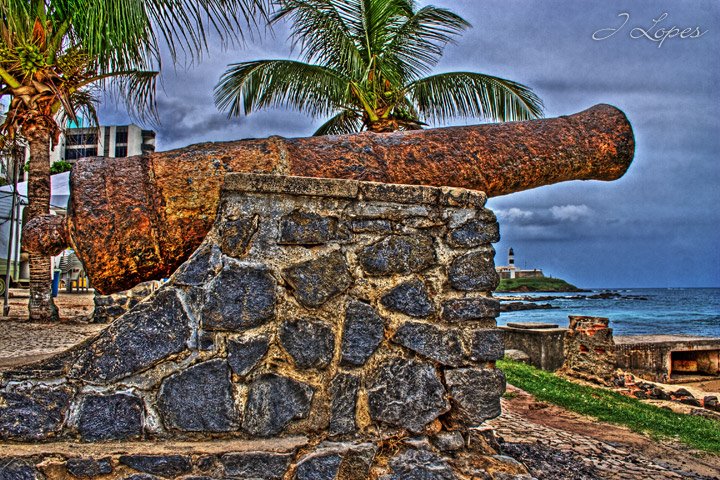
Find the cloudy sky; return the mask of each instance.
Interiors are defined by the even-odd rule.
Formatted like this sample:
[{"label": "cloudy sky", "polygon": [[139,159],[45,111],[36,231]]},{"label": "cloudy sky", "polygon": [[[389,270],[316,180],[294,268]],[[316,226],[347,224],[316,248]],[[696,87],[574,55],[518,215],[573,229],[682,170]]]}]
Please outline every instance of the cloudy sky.
[{"label": "cloudy sky", "polygon": [[[547,117],[574,113],[597,103],[609,103],[624,110],[634,127],[637,146],[635,159],[628,173],[617,182],[569,182],[491,199],[489,205],[500,218],[502,240],[497,246],[496,264],[505,264],[508,247],[514,247],[517,265],[541,269],[583,287],[661,287],[720,286],[720,103],[720,4],[717,0],[591,1],[563,0],[433,0],[428,3],[451,8],[471,22],[473,27],[448,48],[436,71],[469,70],[501,76],[529,85],[545,102]],[[165,150],[199,142],[274,135],[307,136],[323,122],[285,111],[269,111],[230,121],[213,106],[212,89],[228,63],[261,58],[285,58],[293,54],[282,29],[233,52],[214,47],[196,68],[166,68],[158,104],[162,123],[158,129],[158,149]],[[101,110],[102,123],[128,123],[123,111],[107,103]],[[662,43],[648,39],[672,28],[691,28],[690,37],[702,33],[698,38],[666,38]]]}]

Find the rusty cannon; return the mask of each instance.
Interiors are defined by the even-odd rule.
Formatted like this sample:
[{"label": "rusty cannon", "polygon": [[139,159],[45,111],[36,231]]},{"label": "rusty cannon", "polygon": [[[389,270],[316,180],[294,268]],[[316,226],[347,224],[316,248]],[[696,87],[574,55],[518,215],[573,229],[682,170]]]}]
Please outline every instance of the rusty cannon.
[{"label": "rusty cannon", "polygon": [[95,289],[104,295],[126,289],[142,281],[169,276],[199,245],[213,224],[224,176],[229,172],[248,172],[469,188],[483,191],[489,196],[496,196],[569,180],[616,180],[626,172],[634,156],[634,139],[631,126],[623,112],[609,105],[598,105],[574,115],[530,121],[443,128],[385,134],[365,133],[351,135],[286,139],[278,137],[194,145],[176,150],[129,158],[94,158],[78,161],[71,174],[71,198],[67,217],[45,216],[30,221],[24,230],[24,248],[35,253],[56,254],[70,245],[82,260]]}]

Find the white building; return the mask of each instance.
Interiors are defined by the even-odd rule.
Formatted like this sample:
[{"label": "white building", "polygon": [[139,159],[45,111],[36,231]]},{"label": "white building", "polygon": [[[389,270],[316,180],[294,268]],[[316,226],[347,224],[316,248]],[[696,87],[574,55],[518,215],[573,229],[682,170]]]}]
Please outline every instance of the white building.
[{"label": "white building", "polygon": [[518,269],[515,264],[514,251],[511,247],[508,252],[508,265],[500,266],[496,266],[496,270],[501,279],[530,278],[540,278],[544,277],[543,271],[540,269]]},{"label": "white building", "polygon": [[134,124],[119,126],[102,126],[95,128],[67,128],[61,136],[58,146],[52,150],[50,157],[51,163],[62,160],[73,164],[79,158],[98,156],[117,158],[132,156],[153,152],[155,148],[155,132],[151,130],[145,130]]}]

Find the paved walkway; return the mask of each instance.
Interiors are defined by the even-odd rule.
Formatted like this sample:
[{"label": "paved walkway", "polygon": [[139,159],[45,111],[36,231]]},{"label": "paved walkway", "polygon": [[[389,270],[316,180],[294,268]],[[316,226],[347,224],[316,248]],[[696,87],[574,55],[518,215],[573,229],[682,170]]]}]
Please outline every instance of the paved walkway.
[{"label": "paved walkway", "polygon": [[0,370],[37,361],[61,352],[77,344],[106,327],[107,325],[76,323],[60,323],[56,324],[10,321],[0,321]]},{"label": "paved walkway", "polygon": [[513,398],[503,399],[503,416],[488,422],[508,445],[507,454],[526,464],[533,475],[540,479],[610,479],[615,480],[654,479],[720,479],[720,457],[692,451],[682,445],[669,442],[659,442],[617,426],[602,423],[557,407],[535,402],[533,396],[509,386]]}]

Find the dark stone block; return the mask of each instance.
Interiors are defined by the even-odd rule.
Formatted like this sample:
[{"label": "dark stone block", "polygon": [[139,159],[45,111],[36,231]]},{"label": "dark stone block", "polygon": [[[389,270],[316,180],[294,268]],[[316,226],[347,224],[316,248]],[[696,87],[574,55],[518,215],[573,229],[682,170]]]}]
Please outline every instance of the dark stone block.
[{"label": "dark stone block", "polygon": [[157,480],[160,478],[156,476],[149,474],[133,474],[122,478],[122,480]]},{"label": "dark stone block", "polygon": [[143,431],[143,417],[144,407],[142,399],[132,395],[124,394],[115,394],[111,395],[89,395],[83,399],[80,409],[78,424],[79,434],[84,441],[113,440],[122,440],[140,436]]},{"label": "dark stone block", "polygon": [[394,288],[388,293],[382,297],[381,302],[388,309],[400,312],[413,317],[426,317],[436,311],[429,297],[425,286],[422,281],[416,279],[414,280],[402,283]]},{"label": "dark stone block", "polygon": [[317,245],[324,244],[341,236],[338,231],[338,220],[334,217],[327,217],[314,213],[308,212],[304,212],[296,210],[290,214],[283,217],[280,222],[279,244],[300,245]]},{"label": "dark stone block", "polygon": [[477,329],[472,332],[470,344],[470,359],[477,362],[482,362],[495,361],[503,357],[504,351],[503,337],[499,329]]},{"label": "dark stone block", "polygon": [[0,438],[5,440],[24,441],[32,441],[44,439],[59,432],[62,428],[72,395],[72,390],[67,387],[52,387],[38,386],[33,388],[20,388],[16,390],[0,392]]},{"label": "dark stone block", "polygon": [[213,359],[190,367],[183,371],[173,374],[164,380],[159,391],[157,403],[158,410],[166,427],[186,431],[209,432],[223,432],[232,430],[236,427],[238,414],[235,409],[230,378],[230,369],[226,361],[219,359]]},{"label": "dark stone block", "polygon": [[70,474],[76,477],[94,478],[94,477],[111,474],[113,470],[111,458],[109,457],[98,459],[87,457],[79,457],[68,459],[66,463],[66,468]]},{"label": "dark stone block", "polygon": [[245,453],[231,453],[223,455],[221,459],[226,476],[244,479],[263,480],[278,480],[283,478],[288,469],[293,458],[292,454],[268,452],[247,452]]},{"label": "dark stone block", "polygon": [[206,473],[217,468],[219,459],[217,455],[202,455],[196,458],[195,463],[198,469],[202,472]]},{"label": "dark stone block", "polygon": [[347,306],[343,331],[341,351],[342,353],[341,364],[347,366],[363,366],[377,348],[384,338],[384,321],[370,305],[357,301],[351,301]]},{"label": "dark stone block", "polygon": [[352,231],[358,233],[390,233],[392,230],[392,224],[389,220],[381,219],[357,219],[352,221],[351,226]]},{"label": "dark stone block", "polygon": [[492,213],[489,219],[477,220],[470,220],[449,232],[447,240],[449,245],[456,248],[466,248],[477,247],[485,244],[498,242],[500,240],[499,227]]},{"label": "dark stone block", "polygon": [[290,355],[297,366],[301,368],[325,368],[332,360],[335,344],[335,338],[332,328],[324,322],[315,319],[286,320],[281,326],[279,336],[282,346]]},{"label": "dark stone block", "polygon": [[336,480],[342,459],[341,455],[337,453],[332,453],[325,455],[312,455],[305,458],[298,463],[296,473],[296,480]]},{"label": "dark stone block", "polygon": [[499,276],[495,269],[494,262],[494,251],[490,248],[468,253],[455,258],[450,265],[448,272],[448,276],[450,284],[454,289],[464,291],[494,291],[499,283]]},{"label": "dark stone block", "polygon": [[270,339],[266,336],[263,335],[259,336],[251,336],[236,338],[229,338],[227,343],[228,363],[235,374],[244,376],[251,372],[252,370],[264,356],[268,351]]},{"label": "dark stone block", "polygon": [[368,381],[368,395],[370,415],[373,420],[408,429],[414,432],[420,432],[430,422],[449,410],[450,406],[445,396],[445,390],[436,373],[435,368],[431,365],[413,360],[406,360],[399,358],[392,358],[385,361],[373,372]]},{"label": "dark stone block", "polygon": [[393,337],[393,341],[428,358],[445,365],[458,366],[462,364],[463,360],[463,352],[461,339],[459,333],[453,330],[445,331],[433,325],[429,324],[414,322],[406,322],[400,326]]},{"label": "dark stone block", "polygon": [[432,439],[433,445],[439,450],[443,452],[457,451],[465,448],[465,441],[462,435],[459,431],[440,431]]},{"label": "dark stone block", "polygon": [[163,477],[171,478],[175,478],[192,470],[192,464],[189,458],[181,455],[124,455],[119,458],[120,463],[139,471]]},{"label": "dark stone block", "polygon": [[107,383],[146,370],[164,358],[184,350],[190,334],[189,320],[174,289],[167,287],[162,287],[151,301],[140,305],[103,331],[95,341],[88,346],[71,371],[70,377],[77,377],[92,383]]},{"label": "dark stone block", "polygon": [[358,255],[359,262],[366,273],[373,275],[381,275],[404,274],[419,272],[428,268],[436,263],[436,258],[433,241],[429,236],[419,234],[414,236],[402,235],[392,235],[362,249]]},{"label": "dark stone block", "polygon": [[239,218],[227,217],[222,226],[221,237],[220,243],[222,252],[227,256],[239,258],[244,256],[249,248],[252,238],[258,228],[258,215],[251,217],[241,217]]},{"label": "dark stone block", "polygon": [[241,266],[229,262],[210,284],[206,296],[205,303],[202,309],[202,324],[205,329],[212,330],[243,330],[261,325],[275,318],[276,292],[276,284],[275,280],[266,268],[260,267]]},{"label": "dark stone block", "polygon": [[491,298],[481,297],[473,298],[453,299],[442,302],[442,310],[441,317],[444,321],[451,322],[462,322],[466,321],[494,319],[499,315],[500,303],[496,300]]},{"label": "dark stone block", "polygon": [[371,477],[370,471],[378,448],[375,444],[369,443],[363,444],[350,444],[343,454],[338,474],[338,480],[366,480]]},{"label": "dark stone block", "polygon": [[216,246],[212,245],[204,248],[198,251],[181,266],[174,275],[173,281],[180,285],[198,286],[204,284],[217,274],[222,267],[221,255],[220,251]]},{"label": "dark stone block", "polygon": [[2,459],[0,466],[0,480],[34,480],[42,478],[36,468],[32,465],[27,463],[21,459]]},{"label": "dark stone block", "polygon": [[370,471],[377,449],[376,445],[369,443],[360,444],[352,443],[341,443],[323,442],[313,451],[300,459],[297,463],[296,480],[366,480],[371,477]]},{"label": "dark stone block", "polygon": [[430,451],[422,449],[418,450],[414,449],[409,449],[401,454],[391,458],[389,464],[393,474],[390,478],[392,480],[456,480],[456,476],[451,467],[443,458]]},{"label": "dark stone block", "polygon": [[506,383],[503,373],[498,369],[470,368],[461,368],[445,371],[445,382],[448,387],[453,407],[450,415],[467,427],[474,427],[480,425],[483,421],[499,416],[501,412],[500,399],[505,390]]},{"label": "dark stone block", "polygon": [[251,384],[247,402],[242,426],[245,431],[252,435],[266,437],[280,433],[292,420],[306,418],[309,413],[314,390],[307,384],[274,374],[266,374],[261,376]]},{"label": "dark stone block", "polygon": [[352,280],[345,257],[340,251],[335,251],[327,255],[311,260],[296,264],[282,270],[282,275],[293,290],[294,297],[305,307],[315,308],[320,306],[330,299],[346,290],[351,285]]},{"label": "dark stone block", "polygon": [[360,385],[360,380],[358,376],[345,373],[338,373],[332,380],[330,385],[331,407],[331,418],[329,426],[329,433],[332,435],[339,435],[351,433],[357,430],[355,416],[358,389]]}]

